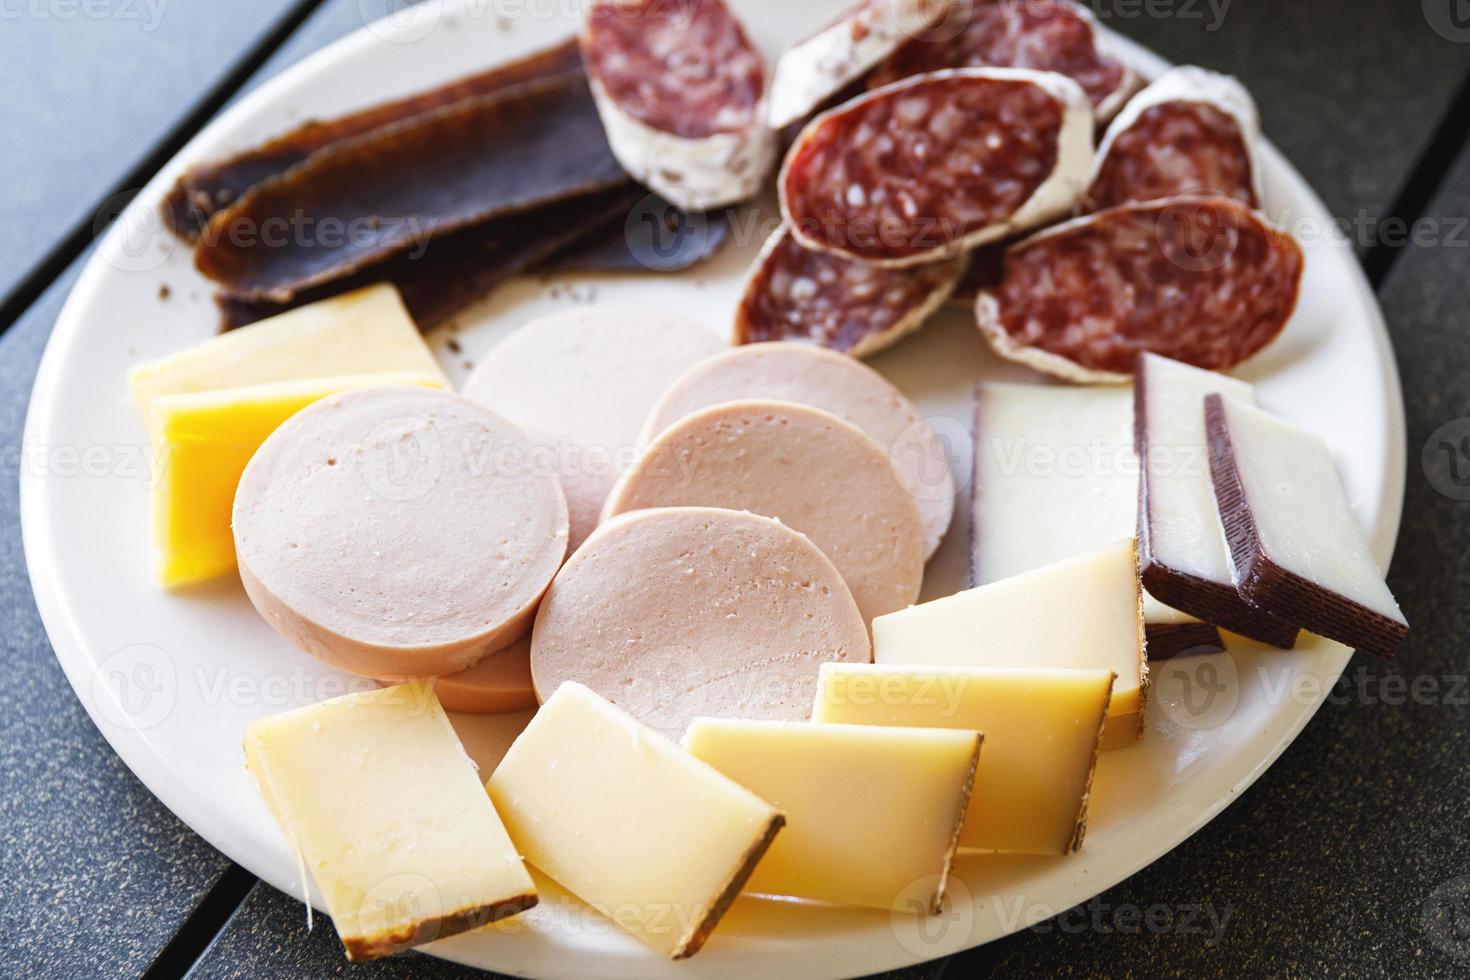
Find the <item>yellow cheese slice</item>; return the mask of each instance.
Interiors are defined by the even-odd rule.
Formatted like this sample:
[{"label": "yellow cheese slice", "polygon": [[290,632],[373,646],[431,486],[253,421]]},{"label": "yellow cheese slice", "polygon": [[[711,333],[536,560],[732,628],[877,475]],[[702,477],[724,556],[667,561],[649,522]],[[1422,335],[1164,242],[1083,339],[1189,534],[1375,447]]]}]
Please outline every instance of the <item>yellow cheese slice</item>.
[{"label": "yellow cheese slice", "polygon": [[380,284],[311,304],[220,335],[172,355],[136,366],[129,374],[129,387],[147,422],[151,418],[154,401],[161,396],[324,377],[392,372],[412,372],[444,379],[443,373],[392,285]]},{"label": "yellow cheese slice", "polygon": [[490,777],[487,787],[517,847],[529,863],[663,955],[677,960],[695,954],[741,889],[785,820],[777,809],[581,685],[568,681],[544,704]]},{"label": "yellow cheese slice", "polygon": [[194,393],[163,395],[153,400],[151,438],[155,470],[150,490],[156,578],[165,587],[179,587],[225,574],[236,568],[231,515],[236,488],[247,463],[266,438],[292,415],[321,398],[352,388],[409,385],[442,388],[442,378],[436,374],[398,373],[309,379]]},{"label": "yellow cheese slice", "polygon": [[1006,668],[1054,668],[1108,670],[1116,675],[1102,743],[1105,749],[1133,743],[1141,734],[1148,675],[1136,542],[1132,538],[1109,547],[873,620],[875,663]]},{"label": "yellow cheese slice", "polygon": [[427,683],[417,682],[343,697],[252,722],[245,728],[245,763],[287,839],[312,874],[351,960],[372,959],[484,925],[536,905],[535,887],[455,733]]},{"label": "yellow cheese slice", "polygon": [[[815,722],[891,726],[927,726],[983,731],[984,748],[959,843],[966,847],[1001,852],[1064,854],[1080,848],[1085,830],[1088,797],[1114,677],[1109,670],[997,670],[978,668],[828,664],[822,665],[813,717]],[[798,829],[798,816],[792,812],[792,830]]]},{"label": "yellow cheese slice", "polygon": [[844,904],[937,914],[941,908],[981,750],[979,732],[936,728],[885,728],[857,725],[700,718],[691,723],[683,740],[688,751],[782,810],[788,823],[747,884],[746,891]]}]

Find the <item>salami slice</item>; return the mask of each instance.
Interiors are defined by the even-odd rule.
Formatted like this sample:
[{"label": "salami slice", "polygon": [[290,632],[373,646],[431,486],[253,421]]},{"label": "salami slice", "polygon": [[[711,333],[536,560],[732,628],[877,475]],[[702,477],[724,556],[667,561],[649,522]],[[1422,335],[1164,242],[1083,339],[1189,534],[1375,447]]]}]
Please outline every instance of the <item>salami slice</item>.
[{"label": "salami slice", "polygon": [[730,205],[756,195],[774,163],[776,140],[765,119],[765,62],[722,0],[595,0],[588,9],[581,40],[582,54],[612,151],[631,175],[683,209],[697,211]]},{"label": "salami slice", "polygon": [[963,272],[963,259],[958,257],[932,264],[896,269],[881,267],[803,248],[785,226],[769,239],[752,269],[736,312],[733,342],[738,345],[770,341],[808,342],[859,358],[873,354],[920,327],[948,298]]},{"label": "salami slice", "polygon": [[234,204],[251,188],[277,176],[317,152],[350,139],[465,100],[503,91],[525,83],[570,73],[580,76],[582,69],[577,42],[573,40],[440,87],[329,120],[308,122],[259,146],[231,156],[194,165],[181,176],[167,196],[161,210],[169,228],[188,241],[194,242],[215,213]]},{"label": "salami slice", "polygon": [[869,87],[878,87],[922,73],[951,68],[995,66],[1058,72],[1074,80],[1083,88],[1098,120],[1108,120],[1120,109],[1139,85],[1135,73],[1109,52],[1090,10],[1069,0],[963,0],[934,28],[903,45],[870,75]]},{"label": "salami slice", "polygon": [[201,272],[237,296],[287,303],[303,290],[350,275],[404,253],[420,250],[429,239],[587,194],[630,186],[602,135],[586,80],[574,75],[562,75],[497,94],[465,101],[332,147],[253,190],[235,206],[214,217],[196,249],[195,262]]},{"label": "salami slice", "polygon": [[945,15],[961,0],[862,0],[816,34],[789,47],[779,58],[772,80],[768,116],[771,127],[778,131],[811,115],[820,106]]},{"label": "salami slice", "polygon": [[1089,211],[1183,194],[1204,194],[1231,197],[1257,209],[1261,203],[1259,150],[1260,126],[1255,102],[1237,79],[1187,65],[1167,72],[1132,99],[1110,125],[1101,144],[1089,188],[1080,208]]},{"label": "salami slice", "polygon": [[1252,357],[1282,333],[1296,306],[1305,260],[1296,239],[1269,224],[1261,214],[1230,198],[1183,197],[1114,208],[1068,222],[1032,236],[1006,252],[1001,285],[981,293],[976,307],[979,329],[999,355],[1068,380],[1083,382],[1118,382],[1130,380],[1138,352],[1150,351],[1203,368],[1226,371]]},{"label": "salami slice", "polygon": [[804,129],[787,156],[779,181],[782,212],[803,246],[879,265],[898,267],[933,262],[1051,220],[1071,210],[1084,187],[1092,158],[1092,116],[1080,87],[1060,75],[1017,69],[964,69],[927,74],[874,91],[818,117]]}]

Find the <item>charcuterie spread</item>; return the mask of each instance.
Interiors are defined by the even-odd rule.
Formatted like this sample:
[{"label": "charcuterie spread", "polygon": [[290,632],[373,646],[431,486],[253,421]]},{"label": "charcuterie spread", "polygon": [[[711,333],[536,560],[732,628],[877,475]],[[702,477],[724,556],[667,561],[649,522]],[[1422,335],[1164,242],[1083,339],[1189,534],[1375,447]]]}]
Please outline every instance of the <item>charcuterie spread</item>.
[{"label": "charcuterie spread", "polygon": [[[1272,410],[1264,352],[1293,328],[1311,253],[1274,222],[1255,101],[1236,80],[1187,66],[1144,86],[1085,8],[1059,0],[863,0],[800,40],[763,22],[748,36],[735,0],[591,0],[576,36],[463,78],[303,126],[216,160],[191,160],[162,204],[232,330],[134,367],[127,380],[162,472],[147,488],[157,585],[182,607],[201,600],[191,586],[231,576],[280,641],[362,685],[248,724],[241,757],[304,876],[309,873],[351,960],[386,956],[529,911],[555,888],[669,960],[696,955],[741,894],[879,910],[896,924],[945,912],[961,864],[1089,850],[1088,810],[1114,759],[1154,747],[1150,660],[1228,653],[1240,641],[1282,658],[1305,631],[1392,657],[1408,634],[1325,442]],[[515,740],[478,772],[459,725],[491,715]],[[703,307],[661,289],[722,251]],[[341,238],[264,234],[303,221],[357,229]],[[599,300],[599,275],[637,284],[639,304]],[[449,325],[494,292],[490,330]],[[975,409],[936,411],[932,388],[955,392]],[[931,574],[943,564],[969,566],[967,588]],[[542,293],[505,286],[527,272],[543,276]]]}]

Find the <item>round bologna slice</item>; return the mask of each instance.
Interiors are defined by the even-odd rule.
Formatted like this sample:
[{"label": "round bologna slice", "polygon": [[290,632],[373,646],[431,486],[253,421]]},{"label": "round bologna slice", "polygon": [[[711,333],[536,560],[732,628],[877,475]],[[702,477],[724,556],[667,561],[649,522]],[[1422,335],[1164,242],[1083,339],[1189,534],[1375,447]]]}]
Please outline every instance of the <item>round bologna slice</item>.
[{"label": "round bologna slice", "polygon": [[950,68],[995,66],[1023,68],[1061,73],[1082,86],[1097,119],[1108,120],[1122,107],[1137,86],[1136,74],[1108,51],[1092,14],[1083,5],[1065,0],[961,0],[942,20],[901,47],[869,76],[869,87],[877,87],[920,74]]},{"label": "round bologna slice", "polygon": [[967,69],[926,74],[874,91],[818,117],[803,130],[788,154],[779,180],[782,214],[803,246],[882,266],[901,267],[937,261],[1069,212],[1085,185],[1092,160],[1092,116],[1081,88],[1061,75],[1015,69]]},{"label": "round bologna slice", "polygon": [[490,411],[451,393],[403,388],[377,388],[344,393],[313,404],[278,428],[253,456],[240,481],[234,503],[233,528],[242,581],[253,604],[276,630],[302,649],[335,666],[367,677],[431,676],[459,672],[526,633],[540,599],[567,553],[567,504],[554,477],[533,465],[532,443],[519,429]]},{"label": "round bologna slice", "polygon": [[915,407],[897,388],[874,370],[848,357],[800,343],[762,343],[736,348],[706,360],[680,377],[667,391],[644,424],[643,441],[650,444],[656,436],[685,417],[718,404],[753,399],[794,402],[824,410],[855,425],[885,449],[899,479],[917,505],[924,533],[926,559],[934,554],[951,524],[956,490],[946,446]]},{"label": "round bologna slice", "polygon": [[1089,189],[1079,207],[1086,211],[1186,194],[1204,194],[1231,197],[1257,209],[1262,201],[1259,154],[1260,124],[1254,100],[1235,78],[1187,66],[1170,70],[1130,100],[1108,129],[1100,146]]},{"label": "round bologna slice", "polygon": [[585,19],[580,48],[612,152],[631,175],[685,210],[701,211],[737,203],[758,193],[775,160],[776,140],[765,119],[765,64],[737,20],[721,0],[592,0]]},{"label": "round bologna slice", "polygon": [[530,666],[530,635],[519,639],[509,646],[490,655],[466,670],[434,679],[435,693],[444,709],[467,714],[492,714],[534,708],[537,704]]},{"label": "round bologna slice", "polygon": [[718,335],[698,322],[656,309],[611,304],[576,308],[533,320],[493,348],[467,379],[462,393],[524,428],[549,457],[566,493],[571,523],[571,547],[574,551],[595,526],[608,491],[639,453],[638,434],[647,415],[668,385],[689,367],[729,346]]},{"label": "round bologna slice", "polygon": [[1251,358],[1282,332],[1296,307],[1303,270],[1303,252],[1292,236],[1268,224],[1262,215],[1235,200],[1217,197],[1183,197],[1109,209],[1056,226],[1017,244],[1006,253],[1001,284],[980,294],[976,311],[980,330],[999,355],[1065,379],[1082,382],[1130,381],[1136,355],[1145,350],[1207,369],[1227,370]]},{"label": "round bologna slice", "polygon": [[905,608],[918,599],[925,560],[924,531],[916,503],[896,473],[885,450],[860,429],[830,413],[803,405],[778,401],[743,401],[717,405],[684,417],[658,435],[608,497],[604,516],[657,507],[700,506],[729,508],[769,516],[808,536],[832,561],[845,580],[865,620]]},{"label": "round bologna slice", "polygon": [[532,637],[531,666],[538,696],[544,701],[565,681],[579,681],[669,737],[679,739],[690,719],[700,716],[801,722],[810,718],[820,662],[870,662],[871,648],[867,629],[848,589],[829,559],[809,539],[772,519],[735,511],[704,508],[646,510],[620,517],[601,527],[557,575],[538,613]]},{"label": "round bologna slice", "polygon": [[784,50],[773,74],[769,103],[769,123],[777,131],[802,120],[947,13],[959,0],[862,0],[818,32]]},{"label": "round bologna slice", "polygon": [[958,256],[935,263],[901,268],[887,268],[803,247],[784,225],[771,236],[753,265],[736,310],[733,340],[736,344],[786,340],[808,342],[855,357],[865,357],[882,350],[918,328],[946,302],[963,273],[964,259]]}]

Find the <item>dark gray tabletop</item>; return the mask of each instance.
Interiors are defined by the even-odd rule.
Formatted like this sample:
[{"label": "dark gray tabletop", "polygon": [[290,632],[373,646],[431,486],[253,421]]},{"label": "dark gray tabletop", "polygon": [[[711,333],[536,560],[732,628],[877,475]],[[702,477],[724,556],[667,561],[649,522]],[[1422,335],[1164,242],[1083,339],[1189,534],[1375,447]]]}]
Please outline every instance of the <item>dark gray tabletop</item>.
[{"label": "dark gray tabletop", "polygon": [[[1007,940],[898,976],[1045,976],[1470,975],[1470,506],[1454,482],[1470,465],[1454,455],[1470,419],[1470,23],[1457,0],[1339,0],[1331,4],[1228,0],[1093,0],[1102,21],[1170,58],[1237,73],[1260,100],[1267,131],[1351,230],[1388,320],[1405,385],[1410,453],[1405,520],[1390,580],[1416,630],[1397,665],[1354,660],[1338,690],[1284,757],[1217,819],[1175,851],[1091,903]],[[232,99],[297,59],[402,3],[391,0],[109,0],[90,5],[43,0],[0,8],[0,61],[5,110],[0,116],[0,251],[0,570],[0,630],[9,676],[0,691],[0,777],[5,887],[0,903],[0,975],[20,977],[452,977],[468,972],[419,955],[359,967],[346,964],[329,925],[306,934],[300,904],[257,882],[184,827],[129,774],[80,708],[53,657],[30,592],[20,541],[16,497],[24,410],[44,342],[98,228],[188,137]]]}]

